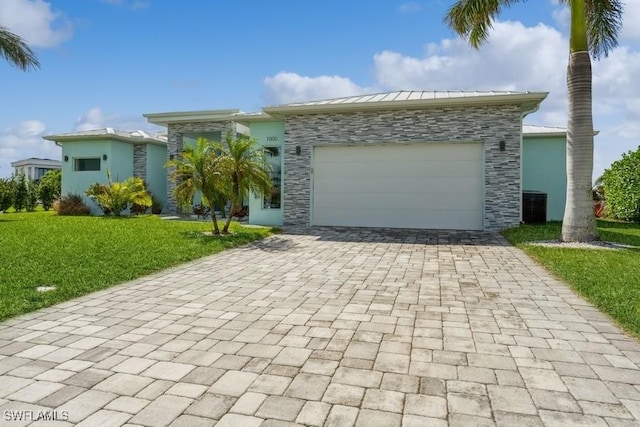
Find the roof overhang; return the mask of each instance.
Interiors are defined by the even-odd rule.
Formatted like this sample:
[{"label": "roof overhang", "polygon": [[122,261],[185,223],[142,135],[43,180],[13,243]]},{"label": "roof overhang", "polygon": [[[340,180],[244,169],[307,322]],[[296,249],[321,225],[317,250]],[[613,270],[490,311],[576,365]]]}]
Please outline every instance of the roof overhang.
[{"label": "roof overhang", "polygon": [[224,110],[212,110],[190,111],[142,114],[149,123],[167,127],[169,123],[204,122],[221,121],[227,121],[232,120],[237,115],[242,112],[238,109],[228,109]]},{"label": "roof overhang", "polygon": [[72,142],[80,141],[85,142],[95,141],[114,140],[136,145],[141,144],[150,144],[162,146],[166,146],[166,141],[154,138],[147,138],[125,137],[113,134],[89,135],[47,135],[42,137],[43,139],[57,143]]},{"label": "roof overhang", "polygon": [[548,96],[548,92],[523,92],[484,96],[444,98],[373,102],[366,102],[315,104],[293,104],[264,107],[263,111],[272,116],[277,116],[295,114],[310,114],[386,110],[409,109],[420,109],[444,107],[480,106],[503,105],[520,105],[524,113],[529,113],[536,110],[541,102]]}]

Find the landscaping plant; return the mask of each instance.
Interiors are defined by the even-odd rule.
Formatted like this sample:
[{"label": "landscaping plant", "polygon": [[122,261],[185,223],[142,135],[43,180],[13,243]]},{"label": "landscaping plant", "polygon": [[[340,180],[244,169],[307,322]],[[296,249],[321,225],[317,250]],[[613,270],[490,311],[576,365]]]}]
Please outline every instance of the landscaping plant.
[{"label": "landscaping plant", "polygon": [[20,212],[26,205],[28,193],[28,189],[25,174],[21,173],[13,176],[12,185],[13,183],[13,206],[16,212]]},{"label": "landscaping plant", "polygon": [[230,214],[223,229],[223,233],[227,233],[233,216],[242,212],[242,201],[252,192],[259,194],[269,193],[272,187],[272,183],[267,162],[263,151],[256,140],[245,135],[234,136],[230,131],[226,136],[226,152],[224,158],[224,177],[229,183],[225,186],[228,196],[231,201]]},{"label": "landscaping plant", "polygon": [[38,202],[38,189],[37,184],[33,181],[27,181],[27,193],[25,201],[25,207],[27,212],[35,212]]},{"label": "landscaping plant", "polygon": [[5,178],[0,178],[0,212],[6,212],[12,206],[13,202],[13,185],[11,179]]},{"label": "landscaping plant", "polygon": [[605,170],[602,180],[606,197],[607,214],[614,218],[627,221],[640,222],[640,147],[635,151],[630,151],[622,155],[621,159],[612,163],[611,167]]},{"label": "landscaping plant", "polygon": [[[228,191],[224,188],[228,183],[224,176],[223,161],[224,154],[221,144],[202,138],[197,138],[195,147],[186,147],[178,158],[166,162],[169,169],[169,178],[176,184],[172,194],[182,208],[186,203],[190,206],[197,191],[202,194],[202,203],[209,206],[223,194]],[[215,209],[211,209],[212,233],[216,235],[220,234]]]},{"label": "landscaping plant", "polygon": [[84,202],[82,196],[75,194],[69,194],[53,202],[53,207],[54,211],[59,215],[87,215],[90,213],[90,209]]},{"label": "landscaping plant", "polygon": [[38,188],[39,197],[43,208],[46,212],[51,208],[55,200],[59,198],[61,194],[61,171],[57,170],[47,172],[40,180]]},{"label": "landscaping plant", "polygon": [[113,182],[109,171],[107,171],[108,185],[100,183],[94,183],[87,189],[86,193],[101,209],[106,215],[120,216],[125,209],[134,205],[146,208],[152,205],[151,197],[146,190],[143,179],[136,177],[131,177],[122,182]]}]

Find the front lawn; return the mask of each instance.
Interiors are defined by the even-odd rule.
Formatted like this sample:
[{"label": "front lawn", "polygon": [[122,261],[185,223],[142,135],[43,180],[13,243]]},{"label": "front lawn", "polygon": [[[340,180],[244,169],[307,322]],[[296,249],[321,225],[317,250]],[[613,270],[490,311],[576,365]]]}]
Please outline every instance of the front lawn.
[{"label": "front lawn", "polygon": [[[268,228],[246,227],[233,223],[230,236],[204,236],[201,231],[211,231],[211,222],[166,221],[154,216],[146,216],[126,218],[84,217],[71,217],[59,216],[51,212],[0,214],[0,320],[54,304],[126,281],[187,261],[215,253],[265,237],[272,231]],[[35,289],[40,286],[55,286],[57,290],[41,293]]]},{"label": "front lawn", "polygon": [[[614,250],[582,249],[535,246],[527,243],[534,241],[560,239],[561,223],[551,223],[543,226],[524,225],[517,228],[504,231],[504,236],[513,244],[522,249],[528,254],[570,285],[598,308],[611,316],[625,329],[636,336],[640,336],[640,248]],[[640,247],[640,225],[607,221],[598,221],[598,230],[602,240]]]}]

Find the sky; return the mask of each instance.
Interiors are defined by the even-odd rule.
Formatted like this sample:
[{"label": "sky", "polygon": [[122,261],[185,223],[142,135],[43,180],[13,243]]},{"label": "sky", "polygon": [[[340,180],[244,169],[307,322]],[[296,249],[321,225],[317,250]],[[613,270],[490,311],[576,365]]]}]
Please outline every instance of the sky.
[{"label": "sky", "polygon": [[[566,66],[568,58],[568,10],[556,0],[531,0],[506,10],[494,24],[487,43],[475,51],[442,22],[453,0],[324,0],[320,2],[293,0],[256,1],[186,0],[0,0],[0,24],[24,38],[37,54],[42,68],[25,73],[0,59],[0,178],[12,174],[10,162],[30,157],[60,158],[60,149],[41,136],[105,127],[127,130],[160,130],[144,120],[143,113],[234,108],[247,112],[258,111],[265,105],[401,90],[505,90],[550,92],[539,111],[525,118],[525,123],[566,127]],[[640,143],[640,0],[627,0],[619,47],[593,65],[594,126],[600,133],[595,139],[594,178],[627,151],[637,149]]]}]

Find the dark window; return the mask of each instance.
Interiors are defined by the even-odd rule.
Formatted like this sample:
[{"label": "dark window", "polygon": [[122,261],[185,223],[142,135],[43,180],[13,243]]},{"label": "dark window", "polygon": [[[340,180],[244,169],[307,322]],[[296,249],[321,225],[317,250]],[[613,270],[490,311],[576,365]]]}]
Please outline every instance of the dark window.
[{"label": "dark window", "polygon": [[270,174],[273,186],[270,194],[264,195],[263,202],[263,209],[281,209],[281,151],[279,147],[264,147],[266,159],[271,168]]},{"label": "dark window", "polygon": [[74,161],[74,171],[100,171],[100,158],[75,158]]}]

